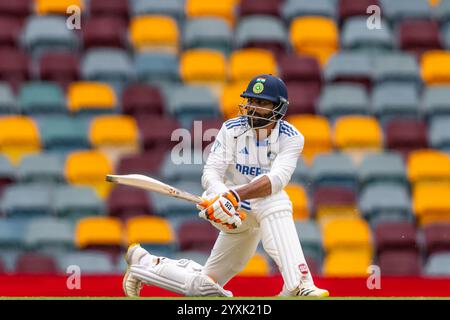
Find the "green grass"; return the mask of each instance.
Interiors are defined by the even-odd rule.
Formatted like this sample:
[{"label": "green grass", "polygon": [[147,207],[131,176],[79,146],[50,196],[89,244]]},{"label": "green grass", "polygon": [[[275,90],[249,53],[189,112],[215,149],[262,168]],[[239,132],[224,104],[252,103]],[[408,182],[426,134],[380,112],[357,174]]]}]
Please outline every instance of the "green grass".
[{"label": "green grass", "polygon": [[137,298],[115,297],[0,297],[0,300],[170,300],[240,300],[450,300],[450,297],[339,297],[317,298],[306,297],[300,298],[263,297],[237,297],[231,298],[209,297],[190,298],[182,297],[145,297]]}]

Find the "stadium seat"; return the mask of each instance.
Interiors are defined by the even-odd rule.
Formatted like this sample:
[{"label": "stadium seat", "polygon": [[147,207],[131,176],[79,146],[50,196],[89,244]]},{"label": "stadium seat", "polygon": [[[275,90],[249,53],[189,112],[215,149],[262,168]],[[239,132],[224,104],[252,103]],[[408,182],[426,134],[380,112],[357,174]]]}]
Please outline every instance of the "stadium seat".
[{"label": "stadium seat", "polygon": [[443,85],[441,86],[426,87],[424,91],[422,103],[424,115],[430,119],[439,118],[443,115],[450,115],[450,86],[445,86]]},{"label": "stadium seat", "polygon": [[334,1],[326,0],[319,0],[312,2],[305,0],[286,0],[282,5],[282,15],[285,21],[289,23],[293,20],[298,17],[312,16],[323,17],[334,19],[336,15],[336,7]]},{"label": "stadium seat", "polygon": [[422,120],[406,119],[394,119],[388,123],[385,128],[385,139],[387,148],[393,150],[400,152],[405,158],[416,149],[427,148],[428,144],[426,123]]},{"label": "stadium seat", "polygon": [[24,247],[23,237],[25,226],[24,220],[20,219],[11,218],[7,218],[3,217],[0,221],[0,248],[3,250],[11,248],[16,248],[16,250]]},{"label": "stadium seat", "polygon": [[333,251],[358,250],[364,251],[368,253],[372,253],[372,237],[370,228],[368,224],[364,219],[358,218],[336,218],[323,225],[322,229],[324,250],[328,253]]},{"label": "stadium seat", "polygon": [[209,223],[205,221],[192,220],[194,221],[188,221],[182,222],[178,228],[177,233],[177,241],[179,245],[179,251],[198,251],[206,253],[210,253],[213,247],[218,235],[218,230]]},{"label": "stadium seat", "polygon": [[270,50],[273,54],[278,55],[285,52],[289,41],[287,31],[282,20],[276,17],[260,15],[255,15],[251,16],[240,18],[235,30],[234,43],[236,48],[261,48]]},{"label": "stadium seat", "polygon": [[177,53],[179,45],[179,33],[176,20],[169,16],[157,15],[151,15],[147,16],[140,16],[132,18],[129,29],[131,43],[136,51],[140,52],[145,51],[160,51],[164,52]]},{"label": "stadium seat", "polygon": [[385,152],[381,153],[368,154],[363,160],[358,169],[358,175],[360,183],[362,187],[375,183],[382,182],[391,182],[403,185],[407,185],[406,166],[403,159],[399,153],[391,152]]},{"label": "stadium seat", "polygon": [[108,247],[121,248],[123,244],[123,239],[122,226],[119,219],[111,217],[89,217],[78,220],[75,230],[75,244],[78,248],[82,249],[102,247]]},{"label": "stadium seat", "polygon": [[49,151],[59,151],[63,152],[89,148],[88,133],[90,119],[72,117],[64,115],[43,115],[35,118],[39,128],[39,131],[42,144],[45,149]]},{"label": "stadium seat", "polygon": [[224,121],[222,117],[216,117],[218,118],[207,119],[200,122],[196,122],[190,128],[192,139],[193,137],[192,146],[195,151],[202,150],[205,155],[209,153],[214,143],[214,141],[219,131],[222,126]]},{"label": "stadium seat", "polygon": [[142,143],[146,151],[158,146],[164,146],[168,148],[173,146],[179,142],[171,141],[172,132],[181,126],[178,120],[174,118],[166,116],[152,115],[146,116],[140,116],[137,120],[141,138]]},{"label": "stadium seat", "polygon": [[447,222],[443,223],[436,223],[423,226],[424,244],[425,254],[429,257],[435,254],[446,253],[450,251],[450,244],[448,239],[450,232],[450,224]]},{"label": "stadium seat", "polygon": [[371,57],[367,53],[361,52],[345,51],[341,51],[330,57],[328,62],[324,67],[323,74],[324,78],[328,83],[343,82],[347,85],[353,83],[363,85],[366,89],[370,89],[372,84],[373,72],[374,74]]},{"label": "stadium seat", "polygon": [[0,80],[3,81],[8,82],[12,88],[14,92],[17,92],[22,82],[26,81],[30,78],[29,61],[29,57],[25,52],[15,48],[0,48]]},{"label": "stadium seat", "polygon": [[359,199],[359,209],[362,214],[370,223],[373,226],[386,221],[407,221],[411,220],[412,216],[411,200],[406,188],[395,183],[382,182],[366,186],[361,192]]},{"label": "stadium seat", "polygon": [[8,116],[0,117],[0,141],[0,152],[7,156],[12,163],[14,165],[18,164],[22,158],[24,156],[31,153],[39,152],[41,147],[38,129],[35,121],[31,118],[24,116],[16,115],[18,116]]},{"label": "stadium seat", "polygon": [[199,180],[202,175],[204,162],[203,159],[203,154],[202,150],[195,150],[186,159],[182,154],[178,160],[177,156],[170,151],[166,152],[165,157],[160,170],[160,173],[164,180],[167,180],[168,182],[183,181],[190,181],[195,182]]},{"label": "stadium seat", "polygon": [[78,39],[75,33],[72,32],[67,26],[66,21],[66,17],[60,16],[30,16],[27,20],[24,26],[21,41],[23,47],[35,57],[39,56],[46,52],[62,50],[65,51],[75,51],[78,47]]},{"label": "stadium seat", "polygon": [[236,0],[226,0],[218,2],[211,1],[205,0],[186,0],[185,4],[185,8],[186,18],[189,19],[197,18],[212,17],[220,18],[224,20],[231,26],[233,26],[235,21],[235,10]]},{"label": "stadium seat", "polygon": [[39,75],[41,80],[48,81],[52,81],[56,82],[64,88],[67,88],[71,82],[79,80],[80,76],[80,69],[78,56],[72,53],[68,52],[49,52],[42,55],[39,59]]},{"label": "stadium seat", "polygon": [[154,52],[147,52],[143,53],[135,53],[134,67],[139,81],[155,85],[167,84],[171,84],[179,80],[179,67],[178,56],[170,53]]},{"label": "stadium seat", "polygon": [[442,150],[450,150],[450,133],[448,129],[450,126],[450,117],[446,117],[438,118],[431,121],[431,125],[430,125],[428,133],[428,138],[430,142],[431,147]]},{"label": "stadium seat", "polygon": [[310,258],[319,263],[323,260],[324,254],[322,240],[322,236],[320,228],[318,224],[314,220],[310,219],[305,221],[295,221],[295,225],[296,229],[305,257]]},{"label": "stadium seat", "polygon": [[[0,47],[17,47],[19,44],[19,39],[21,31],[21,22],[19,19],[5,16],[5,17],[1,16],[0,23]],[[0,10],[0,15],[2,14]]]},{"label": "stadium seat", "polygon": [[399,27],[399,37],[401,50],[415,54],[418,58],[425,52],[429,50],[437,50],[442,48],[439,26],[438,21],[430,21],[429,19],[423,20],[415,20],[403,20]]},{"label": "stadium seat", "polygon": [[68,101],[68,108],[70,112],[77,114],[87,114],[110,113],[114,113],[117,102],[116,94],[110,86],[104,83],[96,82],[80,81],[82,82],[74,82],[69,85],[67,97]]},{"label": "stadium seat", "polygon": [[103,16],[110,17],[120,18],[127,22],[129,15],[129,5],[128,0],[117,0],[113,1],[107,0],[89,0],[89,7],[90,15],[94,17],[105,17]]},{"label": "stadium seat", "polygon": [[0,200],[4,188],[11,183],[16,179],[16,170],[11,163],[8,158],[4,155],[0,154]]},{"label": "stadium seat", "polygon": [[328,152],[332,150],[331,129],[327,119],[325,117],[317,115],[293,115],[288,117],[287,121],[299,130],[308,142],[303,149],[302,154],[303,159],[309,164],[311,164],[317,154]]},{"label": "stadium seat", "polygon": [[23,183],[39,182],[40,183],[64,183],[64,163],[62,159],[56,155],[54,155],[47,153],[30,154],[23,157],[16,171],[17,180]]},{"label": "stadium seat", "polygon": [[217,50],[228,56],[232,48],[232,31],[229,25],[222,19],[211,17],[207,17],[205,18],[199,18],[186,21],[183,39],[183,45],[185,49],[201,49],[199,48]]},{"label": "stadium seat", "polygon": [[341,42],[342,48],[349,50],[360,50],[373,51],[375,50],[381,52],[392,50],[394,48],[394,44],[392,32],[387,22],[381,19],[381,29],[369,29],[367,26],[368,21],[366,15],[363,16],[353,17],[347,18],[343,24],[341,35]]},{"label": "stadium seat", "polygon": [[52,187],[48,185],[39,183],[40,184],[16,184],[8,186],[4,191],[0,205],[1,211],[7,216],[11,217],[26,218],[50,215],[52,211],[51,206],[52,202],[51,193]]},{"label": "stadium seat", "polygon": [[291,180],[293,182],[301,184],[305,186],[307,186],[311,183],[310,180],[310,169],[309,165],[305,162],[305,160],[301,154],[297,162],[297,165],[292,175]]},{"label": "stadium seat", "polygon": [[400,251],[407,251],[412,252],[419,253],[420,249],[417,242],[416,235],[416,229],[414,224],[410,222],[384,222],[386,223],[381,223],[376,226],[374,231],[375,245],[377,253],[385,252]]},{"label": "stadium seat", "polygon": [[247,263],[245,267],[237,274],[240,276],[268,276],[270,273],[270,264],[268,260],[269,259],[267,256],[260,253],[255,253],[255,254]]},{"label": "stadium seat", "polygon": [[[446,24],[441,30],[441,34],[443,45],[446,50],[450,50],[450,23],[446,23]],[[450,9],[450,6],[449,7]],[[450,16],[449,17],[450,19]]]},{"label": "stadium seat", "polygon": [[417,0],[399,0],[395,1],[383,0],[379,0],[383,14],[389,22],[393,24],[397,24],[406,19],[431,19],[431,8],[427,1]]},{"label": "stadium seat", "polygon": [[183,22],[185,12],[184,7],[184,1],[174,0],[167,0],[162,2],[157,0],[138,0],[130,2],[131,8],[131,12],[133,16],[156,15],[163,15],[170,16],[175,19],[179,22]]},{"label": "stadium seat", "polygon": [[115,186],[111,191],[108,197],[106,202],[108,214],[111,216],[117,217],[122,220],[126,220],[134,216],[149,215],[153,214],[151,207],[146,191],[141,189],[134,188],[127,186]]},{"label": "stadium seat", "polygon": [[32,12],[33,6],[33,0],[18,0],[16,1],[1,1],[0,4],[0,15],[2,19],[6,17],[13,17],[17,19],[21,19],[22,20]]},{"label": "stadium seat", "polygon": [[316,103],[320,95],[320,85],[314,83],[292,82],[288,82],[287,85],[289,96],[289,104],[288,115],[305,114],[316,114]]},{"label": "stadium seat", "polygon": [[369,98],[363,86],[358,84],[348,84],[343,83],[339,84],[330,84],[324,87],[318,100],[317,105],[317,112],[327,117],[332,121],[341,116],[348,115],[365,115],[369,114]]},{"label": "stadium seat", "polygon": [[440,0],[437,5],[434,6],[433,11],[434,18],[442,24],[446,23],[446,22],[450,21],[450,3],[446,0]]},{"label": "stadium seat", "polygon": [[152,114],[160,115],[163,113],[165,106],[165,102],[161,92],[156,86],[152,86],[141,83],[132,84],[125,88],[122,97],[122,107],[123,113],[139,117],[139,115]]},{"label": "stadium seat", "polygon": [[[280,77],[289,85],[290,82],[298,82],[304,84],[309,84],[316,85],[320,88],[322,81],[322,76],[320,66],[318,62],[315,58],[308,56],[300,55],[291,53],[283,55],[279,58],[279,65]],[[289,89],[290,96],[293,92]]]},{"label": "stadium seat", "polygon": [[423,81],[429,86],[440,85],[450,85],[450,53],[446,51],[434,50],[425,52],[422,56],[421,63],[421,73]]},{"label": "stadium seat", "polygon": [[378,257],[378,265],[384,276],[419,276],[423,273],[421,272],[422,266],[421,258],[418,252],[410,251],[392,250],[394,251],[385,251],[381,253]]},{"label": "stadium seat", "polygon": [[62,185],[55,189],[54,192],[53,211],[57,216],[68,219],[72,221],[76,221],[82,218],[104,214],[105,211],[103,202],[97,194],[94,189],[90,187],[80,186]]},{"label": "stadium seat", "polygon": [[105,115],[103,116],[98,116],[93,118],[90,124],[89,139],[94,148],[105,153],[112,162],[114,167],[119,160],[119,158],[125,155],[135,154],[139,152],[140,150],[139,132],[137,124],[133,117],[126,115]]},{"label": "stadium seat", "polygon": [[372,256],[364,250],[337,250],[326,255],[323,266],[323,275],[329,277],[367,277],[367,269],[372,263]]},{"label": "stadium seat", "polygon": [[31,253],[25,253],[19,256],[16,261],[15,266],[14,272],[18,274],[45,274],[49,275],[58,273],[57,266],[56,262],[52,256],[46,254],[29,252]]},{"label": "stadium seat", "polygon": [[83,274],[92,275],[112,274],[115,273],[115,268],[110,256],[108,254],[101,252],[86,252],[80,251],[78,252],[70,252],[59,256],[57,261],[58,263],[58,271],[63,274],[67,274],[69,266],[78,266]]},{"label": "stadium seat", "polygon": [[380,55],[375,55],[373,62],[373,73],[374,81],[378,84],[391,81],[405,83],[409,83],[418,85],[422,82],[419,65],[415,57],[409,53],[399,52],[387,53],[387,52]]},{"label": "stadium seat", "polygon": [[49,0],[35,0],[35,10],[37,14],[42,15],[49,15],[53,14],[66,15],[67,8],[73,5],[79,8],[84,9],[84,2],[81,0],[61,0],[57,1]]},{"label": "stadium seat", "polygon": [[38,218],[30,220],[26,225],[24,232],[24,242],[28,249],[37,250],[42,250],[49,253],[55,250],[70,250],[73,248],[74,238],[74,226],[69,222],[63,219],[52,218],[48,217],[49,218]]},{"label": "stadium seat", "polygon": [[286,186],[284,190],[288,195],[291,200],[293,207],[293,218],[296,220],[305,220],[309,219],[310,215],[309,208],[308,197],[305,188],[302,186],[291,182]]},{"label": "stadium seat", "polygon": [[[158,193],[150,192],[149,195],[150,199],[154,206],[155,212],[157,215],[164,216],[169,218],[184,217],[188,217],[197,216],[198,210],[190,203],[186,201],[180,201],[179,199],[172,197],[168,197],[164,195]],[[199,181],[194,182],[188,181],[176,181],[178,182],[171,184],[175,187],[181,190],[185,190],[193,194],[201,195],[203,191]]]},{"label": "stadium seat", "polygon": [[320,154],[315,157],[312,163],[311,170],[311,178],[314,188],[321,186],[339,186],[351,188],[355,190],[357,185],[356,171],[351,159],[350,156],[343,153],[327,153],[323,154]]},{"label": "stadium seat", "polygon": [[16,114],[20,112],[19,109],[19,105],[17,102],[16,98],[13,93],[9,84],[5,82],[1,82],[0,85],[0,114]]},{"label": "stadium seat", "polygon": [[49,114],[53,113],[58,114],[67,113],[65,95],[62,88],[56,83],[43,81],[43,82],[35,81],[37,82],[30,82],[24,83],[20,89],[18,100],[22,113],[34,115],[39,114]]},{"label": "stadium seat", "polygon": [[350,217],[358,217],[359,213],[356,203],[356,195],[354,191],[350,189],[341,187],[319,187],[312,193],[312,204],[315,220],[322,225],[323,225],[330,220],[337,218]]},{"label": "stadium seat", "polygon": [[339,19],[341,23],[345,21],[348,18],[356,16],[363,16],[367,14],[367,8],[372,5],[379,5],[379,0],[361,0],[357,1],[349,0],[341,0],[337,2],[338,9],[337,7]]},{"label": "stadium seat", "polygon": [[160,251],[166,251],[170,252],[174,250],[176,245],[175,235],[169,220],[160,217],[144,216],[137,216],[129,219],[126,224],[126,242],[129,246],[133,243],[138,243],[149,250],[156,249]]},{"label": "stadium seat", "polygon": [[225,56],[220,52],[207,49],[194,49],[190,50],[186,50],[181,54],[180,61],[180,75],[183,82],[191,84],[202,84],[213,83],[222,84],[226,79],[226,69],[227,69]]},{"label": "stadium seat", "polygon": [[450,156],[443,152],[431,149],[423,149],[412,151],[408,159],[407,166],[409,179],[412,184],[416,184],[420,182],[450,182]]},{"label": "stadium seat", "polygon": [[241,81],[239,82],[231,83],[225,85],[221,95],[220,104],[221,113],[225,120],[228,120],[237,117],[239,112],[239,104],[243,103],[244,99],[240,96],[245,90],[248,84],[247,82]]},{"label": "stadium seat", "polygon": [[413,197],[412,201],[415,214],[420,225],[436,223],[450,222],[450,185],[448,183],[443,185],[437,184],[419,184],[414,187],[413,192]]},{"label": "stadium seat", "polygon": [[170,147],[171,146],[161,145],[149,149],[144,152],[134,155],[130,155],[122,157],[119,162],[117,166],[117,174],[127,174],[136,173],[153,176],[154,175],[158,175],[165,155]]},{"label": "stadium seat", "polygon": [[290,26],[290,41],[296,53],[313,56],[320,62],[322,66],[326,64],[330,56],[334,54],[338,50],[339,44],[339,32],[335,22],[331,19],[323,17],[310,17],[299,17],[294,19]]},{"label": "stadium seat", "polygon": [[427,276],[431,276],[446,277],[450,276],[450,253],[448,252],[444,252],[442,253],[438,253],[433,255],[428,259],[426,264],[424,268],[424,274]]},{"label": "stadium seat", "polygon": [[105,182],[105,176],[108,174],[114,174],[111,162],[103,152],[93,150],[91,151],[78,151],[70,153],[67,157],[65,165],[65,175],[68,182],[74,185],[81,185],[93,187],[102,199],[106,198],[111,188],[111,183]]},{"label": "stadium seat", "polygon": [[238,13],[239,17],[249,16],[254,15],[259,15],[276,16],[276,17],[280,16],[281,7],[282,1],[278,0],[258,1],[260,0],[240,0],[240,4],[239,6]]},{"label": "stadium seat", "polygon": [[233,51],[230,56],[229,73],[229,79],[236,82],[240,81],[247,82],[257,74],[268,74],[277,75],[277,65],[274,56],[270,51],[262,49],[255,49],[249,48],[247,49],[242,49]]},{"label": "stadium seat", "polygon": [[377,116],[381,123],[385,124],[394,119],[404,118],[415,119],[419,118],[419,106],[420,102],[419,97],[419,93],[415,84],[399,83],[389,83],[387,84],[380,84],[375,87],[372,92],[372,107],[373,113]]},{"label": "stadium seat", "polygon": [[82,38],[84,49],[90,49],[94,47],[126,48],[127,42],[127,26],[124,20],[118,17],[108,16],[94,16],[84,23]]}]

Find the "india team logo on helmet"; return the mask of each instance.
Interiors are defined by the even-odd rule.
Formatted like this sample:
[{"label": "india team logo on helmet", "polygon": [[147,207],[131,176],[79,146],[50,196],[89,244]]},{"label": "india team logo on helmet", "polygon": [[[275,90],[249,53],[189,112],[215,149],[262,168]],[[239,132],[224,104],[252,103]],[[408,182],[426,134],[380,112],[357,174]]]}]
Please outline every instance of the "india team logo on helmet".
[{"label": "india team logo on helmet", "polygon": [[256,83],[254,85],[252,89],[255,94],[259,94],[263,92],[264,88],[264,83],[266,82],[266,78],[262,78],[260,77],[256,79]]}]

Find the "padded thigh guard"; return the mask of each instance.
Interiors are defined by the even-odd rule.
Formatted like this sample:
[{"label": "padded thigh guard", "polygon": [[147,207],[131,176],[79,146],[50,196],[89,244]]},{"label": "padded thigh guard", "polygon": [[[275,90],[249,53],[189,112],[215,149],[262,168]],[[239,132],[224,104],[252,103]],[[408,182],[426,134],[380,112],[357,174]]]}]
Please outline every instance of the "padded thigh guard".
[{"label": "padded thigh guard", "polygon": [[232,293],[224,289],[210,278],[208,276],[201,274],[202,266],[193,261],[185,259],[176,260],[166,259],[161,259],[160,263],[153,266],[131,265],[130,270],[132,275],[148,285],[154,285],[179,294],[187,296],[212,296],[231,297]]}]

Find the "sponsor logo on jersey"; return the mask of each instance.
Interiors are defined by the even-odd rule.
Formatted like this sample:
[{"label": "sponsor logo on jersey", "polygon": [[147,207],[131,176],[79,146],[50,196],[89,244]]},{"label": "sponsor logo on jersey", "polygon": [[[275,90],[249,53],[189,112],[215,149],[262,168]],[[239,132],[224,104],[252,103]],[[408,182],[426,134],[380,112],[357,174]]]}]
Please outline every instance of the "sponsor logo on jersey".
[{"label": "sponsor logo on jersey", "polygon": [[238,164],[236,164],[235,167],[235,169],[239,171],[240,173],[244,175],[259,176],[260,174],[264,174],[269,172],[271,170],[266,169],[263,169],[259,167],[250,166]]},{"label": "sponsor logo on jersey", "polygon": [[247,155],[249,154],[247,147],[244,147],[239,153]]}]

